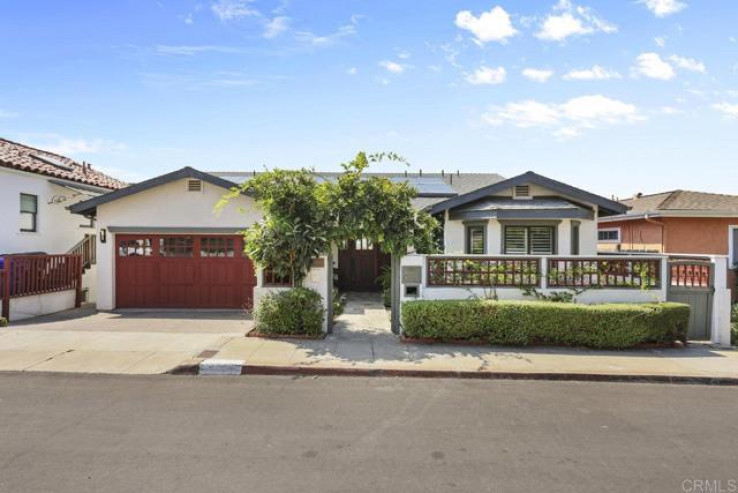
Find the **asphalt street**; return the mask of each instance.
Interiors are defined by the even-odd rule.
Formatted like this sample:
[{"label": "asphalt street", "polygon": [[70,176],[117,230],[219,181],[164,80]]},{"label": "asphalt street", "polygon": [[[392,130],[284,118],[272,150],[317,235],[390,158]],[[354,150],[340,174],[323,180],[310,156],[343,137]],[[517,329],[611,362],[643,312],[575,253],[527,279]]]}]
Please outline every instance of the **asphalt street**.
[{"label": "asphalt street", "polygon": [[316,378],[249,376],[230,377],[61,375],[0,373],[0,491],[5,492],[170,492],[309,492],[383,491],[402,492],[453,491],[553,492],[638,491],[703,493],[694,487],[707,480],[726,489],[738,479],[738,388],[685,385],[330,377]]}]

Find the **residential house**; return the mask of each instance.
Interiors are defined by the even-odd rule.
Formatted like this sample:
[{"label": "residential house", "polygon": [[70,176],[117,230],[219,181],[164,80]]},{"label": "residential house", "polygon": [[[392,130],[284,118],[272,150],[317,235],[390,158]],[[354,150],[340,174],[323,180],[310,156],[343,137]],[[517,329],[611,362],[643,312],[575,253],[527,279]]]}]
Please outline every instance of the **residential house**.
[{"label": "residential house", "polygon": [[[728,255],[731,266],[738,267],[738,196],[678,190],[650,195],[639,194],[631,199],[620,201],[630,209],[623,214],[600,218],[598,226],[598,247],[601,252],[653,252],[675,254],[689,254]],[[729,286],[736,286],[736,272],[732,271],[729,282]],[[733,289],[734,299],[738,294],[738,290]]]},{"label": "residential house", "polygon": [[[214,206],[225,192],[251,175],[247,173],[206,173],[188,167],[72,205],[71,211],[96,221],[98,234],[98,308],[105,309],[133,307],[239,308],[253,303],[253,291],[257,283],[254,266],[243,254],[240,231],[262,217],[252,197],[242,195],[226,209],[214,212]],[[596,222],[599,217],[626,212],[624,205],[530,172],[505,181],[497,174],[445,174],[383,175],[394,180],[407,180],[418,189],[417,207],[426,209],[441,219],[444,226],[444,249],[446,253],[485,255],[524,255],[533,254],[594,255],[596,251]],[[358,238],[333,255],[338,272],[349,272],[342,279],[342,289],[374,289],[379,266],[385,262],[376,246]],[[316,173],[323,179],[332,179],[329,173]]]},{"label": "residential house", "polygon": [[[93,302],[95,295],[95,225],[91,219],[71,214],[68,209],[72,204],[121,188],[126,184],[92,168],[88,163],[81,163],[58,154],[0,138],[0,209],[3,218],[0,222],[0,270],[8,269],[11,261],[8,255],[16,255],[13,260],[14,270],[12,274],[0,273],[4,284],[0,285],[0,297],[3,301],[3,314],[16,320],[74,306],[82,296]],[[78,284],[64,258],[49,255],[73,253],[81,255],[84,272],[80,294],[60,292]],[[21,259],[17,254],[35,254],[33,259]],[[11,307],[10,297],[16,298]]]}]

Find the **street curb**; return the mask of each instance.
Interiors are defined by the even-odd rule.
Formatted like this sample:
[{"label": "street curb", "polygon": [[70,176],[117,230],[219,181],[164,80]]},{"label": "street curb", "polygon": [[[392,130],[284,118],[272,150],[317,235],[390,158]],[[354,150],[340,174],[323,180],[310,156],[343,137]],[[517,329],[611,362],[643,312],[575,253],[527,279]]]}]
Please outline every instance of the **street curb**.
[{"label": "street curb", "polygon": [[[393,377],[418,378],[444,378],[486,380],[532,380],[555,381],[606,382],[635,383],[654,383],[729,386],[738,386],[738,378],[726,377],[654,375],[638,374],[598,374],[539,372],[534,373],[518,372],[482,372],[439,370],[418,370],[384,369],[295,367],[254,365],[242,365],[241,375],[310,376]],[[197,375],[199,371],[199,364],[187,364],[175,368],[167,373],[175,375]]]}]

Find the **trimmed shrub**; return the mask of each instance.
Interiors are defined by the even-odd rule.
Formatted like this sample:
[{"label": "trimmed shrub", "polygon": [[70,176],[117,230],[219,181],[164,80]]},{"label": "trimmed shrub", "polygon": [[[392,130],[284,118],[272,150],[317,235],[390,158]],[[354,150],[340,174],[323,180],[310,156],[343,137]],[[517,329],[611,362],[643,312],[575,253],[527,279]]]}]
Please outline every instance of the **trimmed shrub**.
[{"label": "trimmed shrub", "polygon": [[632,347],[644,343],[671,343],[678,340],[686,341],[690,309],[688,305],[673,303],[615,304],[587,305],[543,302],[476,300],[424,300],[405,302],[402,308],[402,321],[406,338],[428,338],[440,340],[465,340],[486,341],[492,344],[507,345],[554,344],[616,349]]},{"label": "trimmed shrub", "polygon": [[316,336],[321,335],[325,314],[321,295],[316,291],[302,287],[297,287],[288,290],[271,293],[263,298],[255,313],[257,328],[260,332],[267,334],[294,335],[303,335]]},{"label": "trimmed shrub", "polygon": [[6,318],[2,317],[0,317],[0,327],[7,327],[9,324]]},{"label": "trimmed shrub", "polygon": [[731,317],[731,345],[738,345],[738,303],[732,304]]}]

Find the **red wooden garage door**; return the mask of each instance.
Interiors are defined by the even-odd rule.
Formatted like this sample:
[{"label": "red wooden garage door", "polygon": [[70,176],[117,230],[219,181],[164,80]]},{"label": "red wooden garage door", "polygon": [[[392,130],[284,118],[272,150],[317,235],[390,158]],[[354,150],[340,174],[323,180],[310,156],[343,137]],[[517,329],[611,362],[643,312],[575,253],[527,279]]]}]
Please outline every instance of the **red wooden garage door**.
[{"label": "red wooden garage door", "polygon": [[234,235],[116,235],[116,304],[118,308],[242,308],[251,306],[256,278],[251,260],[243,254],[242,238]]}]

